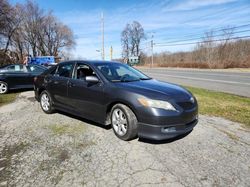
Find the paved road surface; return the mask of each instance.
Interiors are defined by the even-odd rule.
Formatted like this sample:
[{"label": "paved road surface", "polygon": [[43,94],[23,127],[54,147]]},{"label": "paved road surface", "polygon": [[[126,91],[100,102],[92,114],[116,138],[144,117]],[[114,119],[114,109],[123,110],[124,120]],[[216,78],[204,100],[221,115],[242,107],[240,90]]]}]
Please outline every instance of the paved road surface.
[{"label": "paved road surface", "polygon": [[127,142],[119,140],[110,129],[104,128],[92,122],[59,113],[48,115],[42,112],[39,103],[35,101],[33,92],[23,92],[15,102],[0,108],[0,186],[52,186],[69,187],[82,186],[99,187],[114,186],[128,187],[132,186],[153,187],[210,186],[223,186],[227,187],[242,186],[249,186],[250,182],[250,131],[239,124],[219,118],[204,116],[200,115],[200,122],[190,134],[183,138],[157,144],[135,140]]},{"label": "paved road surface", "polygon": [[154,78],[160,80],[174,83],[184,85],[196,87],[204,88],[212,90],[230,93],[243,96],[250,97],[250,73],[244,72],[246,73],[236,72],[224,72],[204,70],[195,70],[181,69],[159,68],[152,68],[154,69],[146,68],[140,68],[141,71]]}]

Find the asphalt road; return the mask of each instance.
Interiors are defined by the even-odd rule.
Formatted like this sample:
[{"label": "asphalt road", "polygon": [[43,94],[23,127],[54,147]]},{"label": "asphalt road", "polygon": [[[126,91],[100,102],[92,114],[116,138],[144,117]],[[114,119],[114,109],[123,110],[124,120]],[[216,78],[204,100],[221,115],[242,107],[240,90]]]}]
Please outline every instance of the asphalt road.
[{"label": "asphalt road", "polygon": [[135,139],[127,142],[118,139],[110,129],[89,121],[62,113],[46,114],[40,108],[39,103],[35,101],[33,92],[22,92],[15,102],[0,107],[0,186],[34,186],[38,187],[48,186],[73,187],[77,186],[104,187],[108,186],[131,187],[188,187],[218,186],[233,187],[238,186],[249,187],[250,181],[250,131],[241,125],[221,118],[200,115],[198,124],[191,133],[184,137],[162,142],[155,142]]},{"label": "asphalt road", "polygon": [[241,96],[250,97],[250,72],[226,72],[222,71],[200,70],[179,69],[163,68],[138,68],[142,71],[149,76],[156,79],[163,81],[189,86],[198,87],[218,91],[235,94]]}]

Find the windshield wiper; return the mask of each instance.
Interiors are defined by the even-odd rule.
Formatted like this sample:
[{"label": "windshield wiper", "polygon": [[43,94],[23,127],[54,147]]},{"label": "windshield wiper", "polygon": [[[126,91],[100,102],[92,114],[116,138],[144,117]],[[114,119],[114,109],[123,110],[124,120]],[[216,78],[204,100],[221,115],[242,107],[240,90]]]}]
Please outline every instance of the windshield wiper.
[{"label": "windshield wiper", "polygon": [[129,79],[125,80],[127,79],[123,80],[120,81],[122,82],[130,82],[139,81],[141,79],[133,79],[127,80]]},{"label": "windshield wiper", "polygon": [[140,80],[148,80],[153,79],[149,77],[147,78],[140,78]]}]

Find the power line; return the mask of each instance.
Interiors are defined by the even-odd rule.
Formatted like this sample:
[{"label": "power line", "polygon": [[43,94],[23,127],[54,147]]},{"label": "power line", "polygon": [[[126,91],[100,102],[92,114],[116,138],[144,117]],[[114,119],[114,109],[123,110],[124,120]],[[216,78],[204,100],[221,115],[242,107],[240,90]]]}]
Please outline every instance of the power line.
[{"label": "power line", "polygon": [[[194,34],[186,35],[183,37],[181,38],[185,38],[181,40],[172,40],[175,38],[170,38],[170,41],[166,42],[154,43],[154,45],[157,44],[165,44],[167,45],[169,43],[176,43],[180,42],[191,41],[196,40],[203,39],[204,35],[204,33],[208,32],[210,31],[207,31],[201,34]],[[250,25],[250,23],[246,23],[248,24],[240,25],[231,27],[223,28],[222,30],[222,27],[212,29],[213,32],[217,32],[222,31],[232,30],[236,29],[236,30],[240,28],[249,27]],[[242,33],[250,31],[250,29],[246,29],[248,30],[237,31],[232,33],[233,34]],[[145,40],[145,42],[140,45],[148,45],[146,44],[150,45],[151,40],[146,42]],[[215,37],[224,36],[224,34],[219,34],[212,36]],[[144,50],[151,47],[149,46],[148,46],[147,47],[140,49],[142,50]],[[196,37],[194,38],[189,38],[191,37]],[[197,36],[201,36],[202,37],[197,37]],[[184,39],[186,38],[188,38],[188,39]],[[193,43],[192,41],[191,43]]]},{"label": "power line", "polygon": [[[235,30],[236,28],[236,30],[240,28],[249,27],[250,25],[250,23],[246,24],[237,26],[222,28],[224,27],[214,28],[210,29],[210,31],[212,31],[216,33],[217,32],[231,30]],[[184,38],[195,37],[204,35],[204,31],[202,34],[189,34],[181,37]],[[165,38],[165,40],[173,40],[176,38]],[[208,30],[207,32],[209,32]]]},{"label": "power line", "polygon": [[[188,41],[199,40],[200,39],[204,39],[204,37],[195,37],[197,38],[192,38],[184,40],[178,40],[166,42],[161,42],[156,44],[164,44],[168,43],[168,44],[172,43],[176,43]],[[250,30],[250,29],[241,31],[233,32],[232,33],[232,34],[236,34],[240,33],[249,32]],[[223,36],[226,34],[220,34],[216,35],[211,35],[211,37],[216,37]]]},{"label": "power line", "polygon": [[151,46],[146,46],[148,47],[145,47],[139,50],[143,50],[151,48]]},{"label": "power line", "polygon": [[250,38],[250,35],[246,36],[238,37],[234,37],[229,39],[221,39],[213,40],[198,42],[181,43],[175,44],[158,44],[156,43],[153,45],[158,46],[175,46],[184,45],[188,45],[200,43],[213,42],[224,41],[229,40],[242,39],[246,38]]}]

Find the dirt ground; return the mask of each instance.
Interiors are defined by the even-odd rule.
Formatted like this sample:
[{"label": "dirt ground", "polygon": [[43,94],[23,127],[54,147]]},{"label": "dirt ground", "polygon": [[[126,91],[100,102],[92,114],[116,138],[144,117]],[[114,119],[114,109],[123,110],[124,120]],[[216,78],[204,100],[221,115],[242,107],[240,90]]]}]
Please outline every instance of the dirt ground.
[{"label": "dirt ground", "polygon": [[33,92],[24,92],[19,95],[17,100],[13,103],[0,107],[0,186],[101,186],[181,186],[249,186],[250,182],[250,130],[239,124],[220,118],[201,116],[198,124],[192,132],[186,136],[169,141],[157,142],[136,139],[128,142],[119,140],[110,128],[106,128],[92,122],[61,113],[56,113],[49,115],[42,112],[38,103],[34,98]]}]

